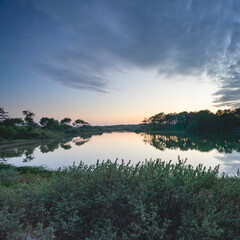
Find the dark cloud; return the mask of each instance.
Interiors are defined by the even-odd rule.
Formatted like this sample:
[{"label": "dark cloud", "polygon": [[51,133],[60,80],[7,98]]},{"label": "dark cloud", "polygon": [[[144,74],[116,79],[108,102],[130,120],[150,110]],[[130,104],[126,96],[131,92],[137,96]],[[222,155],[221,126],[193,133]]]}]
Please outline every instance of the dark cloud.
[{"label": "dark cloud", "polygon": [[[215,99],[214,104],[221,106],[228,105],[236,107],[240,105],[240,84],[239,78],[240,68],[239,64],[240,58],[240,2],[236,0],[153,0],[149,1],[141,0],[123,0],[119,1],[105,0],[94,1],[90,0],[52,0],[31,1],[37,10],[45,14],[58,24],[60,30],[67,40],[55,52],[54,64],[49,63],[47,67],[41,67],[41,71],[56,80],[71,87],[105,92],[108,88],[108,71],[114,69],[124,69],[132,66],[144,69],[156,69],[162,75],[193,75],[198,76],[204,72],[220,85],[221,89],[214,94]],[[72,66],[76,67],[74,72]]]},{"label": "dark cloud", "polygon": [[39,71],[43,74],[52,79],[63,84],[64,85],[73,88],[81,89],[98,92],[107,93],[106,88],[107,82],[106,84],[106,79],[96,75],[82,71],[67,68],[50,66],[51,65],[48,65],[40,64],[36,66]]}]

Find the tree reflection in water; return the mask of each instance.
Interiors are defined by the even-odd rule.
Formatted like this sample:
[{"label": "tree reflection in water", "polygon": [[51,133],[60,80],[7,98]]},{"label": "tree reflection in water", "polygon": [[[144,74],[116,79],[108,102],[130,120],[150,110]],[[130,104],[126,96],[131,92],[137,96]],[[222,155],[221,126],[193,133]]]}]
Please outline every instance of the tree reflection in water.
[{"label": "tree reflection in water", "polygon": [[240,152],[240,136],[226,135],[225,136],[221,135],[187,135],[183,134],[177,135],[165,135],[155,134],[141,133],[142,138],[143,142],[147,143],[160,150],[163,151],[167,149],[176,149],[174,150],[180,149],[181,151],[192,150],[197,150],[203,152],[208,152],[215,149],[219,152],[227,153],[231,153],[234,151]]},{"label": "tree reflection in water", "polygon": [[43,153],[53,152],[56,150],[60,147],[65,150],[68,150],[72,148],[72,144],[74,144],[77,146],[81,146],[89,141],[91,137],[77,137],[73,138],[69,138],[65,139],[57,140],[41,143],[36,143],[29,146],[29,144],[24,146],[21,144],[22,145],[17,145],[17,143],[14,147],[12,144],[9,148],[0,149],[0,161],[3,162],[7,162],[7,160],[12,158],[21,157],[23,158],[23,162],[29,162],[33,160],[35,158],[33,153],[38,147],[42,154]]},{"label": "tree reflection in water", "polygon": [[23,162],[29,162],[33,160],[34,158],[33,151],[34,153],[35,147],[30,147],[32,148],[23,148],[17,149],[19,148],[8,150],[6,150],[2,152],[0,152],[0,161],[3,162],[7,162],[8,159],[18,157],[23,157]]},{"label": "tree reflection in water", "polygon": [[[226,154],[231,153],[235,151],[240,153],[240,137],[235,135],[228,136],[218,135],[197,135],[175,134],[156,134],[140,133],[143,142],[150,145],[159,150],[164,151],[167,149],[174,150],[179,150],[183,151],[192,150],[196,150],[202,152],[208,152],[215,149],[220,153]],[[23,145],[23,143],[16,145],[11,144],[11,146],[7,147],[0,146],[0,161],[5,162],[9,159],[18,157],[22,157],[24,162],[31,162],[34,158],[34,150],[39,149],[43,154],[53,152],[58,149],[68,150],[76,146],[80,147],[90,141],[92,135],[87,135],[71,138],[67,138],[59,140],[52,140],[47,142],[37,143],[28,143],[27,145]]]},{"label": "tree reflection in water", "polygon": [[90,138],[86,138],[76,137],[78,138],[73,138],[72,142],[75,143],[76,146],[80,146],[86,143],[90,140]]}]

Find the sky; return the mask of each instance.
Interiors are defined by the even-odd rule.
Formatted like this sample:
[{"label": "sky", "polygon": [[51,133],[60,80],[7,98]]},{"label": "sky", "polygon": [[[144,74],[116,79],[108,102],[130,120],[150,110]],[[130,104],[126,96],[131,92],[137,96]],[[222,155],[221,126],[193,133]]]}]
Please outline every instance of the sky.
[{"label": "sky", "polygon": [[44,116],[53,117],[60,120],[67,116],[74,120],[80,118],[94,125],[100,125],[140,123],[145,117],[149,117],[160,112],[165,113],[208,109],[214,112],[220,108],[240,108],[240,0],[123,0],[119,1],[107,0],[0,0],[0,107],[4,107],[11,117],[22,117],[22,110],[32,110],[36,115],[36,121]]}]

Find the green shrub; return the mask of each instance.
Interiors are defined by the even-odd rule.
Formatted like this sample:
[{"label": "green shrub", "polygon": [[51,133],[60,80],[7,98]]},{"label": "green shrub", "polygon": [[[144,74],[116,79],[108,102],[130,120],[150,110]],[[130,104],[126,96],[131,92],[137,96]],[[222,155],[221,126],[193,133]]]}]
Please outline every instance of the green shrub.
[{"label": "green shrub", "polygon": [[[13,236],[17,224],[16,233],[27,233],[40,239],[87,239],[91,240],[100,239],[206,239],[239,239],[240,233],[240,183],[239,174],[234,177],[219,176],[218,168],[208,170],[201,165],[195,168],[179,160],[177,164],[168,163],[158,160],[141,163],[134,166],[127,164],[108,161],[89,166],[82,163],[80,165],[54,171],[47,178],[27,184],[19,184],[14,188],[10,187],[1,189],[0,202],[0,219],[10,224],[2,226],[0,222],[0,232],[6,233],[0,239],[12,239],[7,237],[7,231]],[[37,177],[39,172],[35,172]]]},{"label": "green shrub", "polygon": [[0,137],[6,139],[10,139],[14,138],[16,134],[16,130],[12,127],[0,126]]},{"label": "green shrub", "polygon": [[17,181],[18,175],[19,175],[17,171],[14,169],[8,168],[10,169],[1,169],[0,172],[0,184],[2,185],[9,186],[13,184]]}]

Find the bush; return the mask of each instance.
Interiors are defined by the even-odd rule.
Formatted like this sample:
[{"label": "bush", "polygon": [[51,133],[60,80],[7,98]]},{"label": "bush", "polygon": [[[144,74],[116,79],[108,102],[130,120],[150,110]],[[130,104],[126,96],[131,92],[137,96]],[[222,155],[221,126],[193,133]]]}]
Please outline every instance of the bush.
[{"label": "bush", "polygon": [[10,169],[1,169],[0,172],[0,184],[2,185],[9,186],[13,184],[17,181],[19,173],[14,169],[8,168]]},{"label": "bush", "polygon": [[14,138],[16,134],[16,130],[12,127],[0,126],[0,137],[6,139],[10,139]]},{"label": "bush", "polygon": [[[8,225],[8,230],[0,223],[0,232],[9,231],[13,236],[15,224],[19,226],[16,230],[16,234],[20,232],[43,239],[92,239],[194,239],[239,239],[240,233],[240,182],[239,175],[232,177],[218,175],[218,168],[206,170],[201,164],[196,169],[180,160],[177,164],[168,163],[157,160],[133,165],[108,161],[89,166],[82,163],[78,166],[74,166],[56,171],[51,172],[48,178],[26,184],[20,184],[14,188],[2,188],[0,199],[0,218],[4,216],[5,221],[11,222],[14,218],[13,225]],[[2,239],[8,239],[6,233]]]}]

